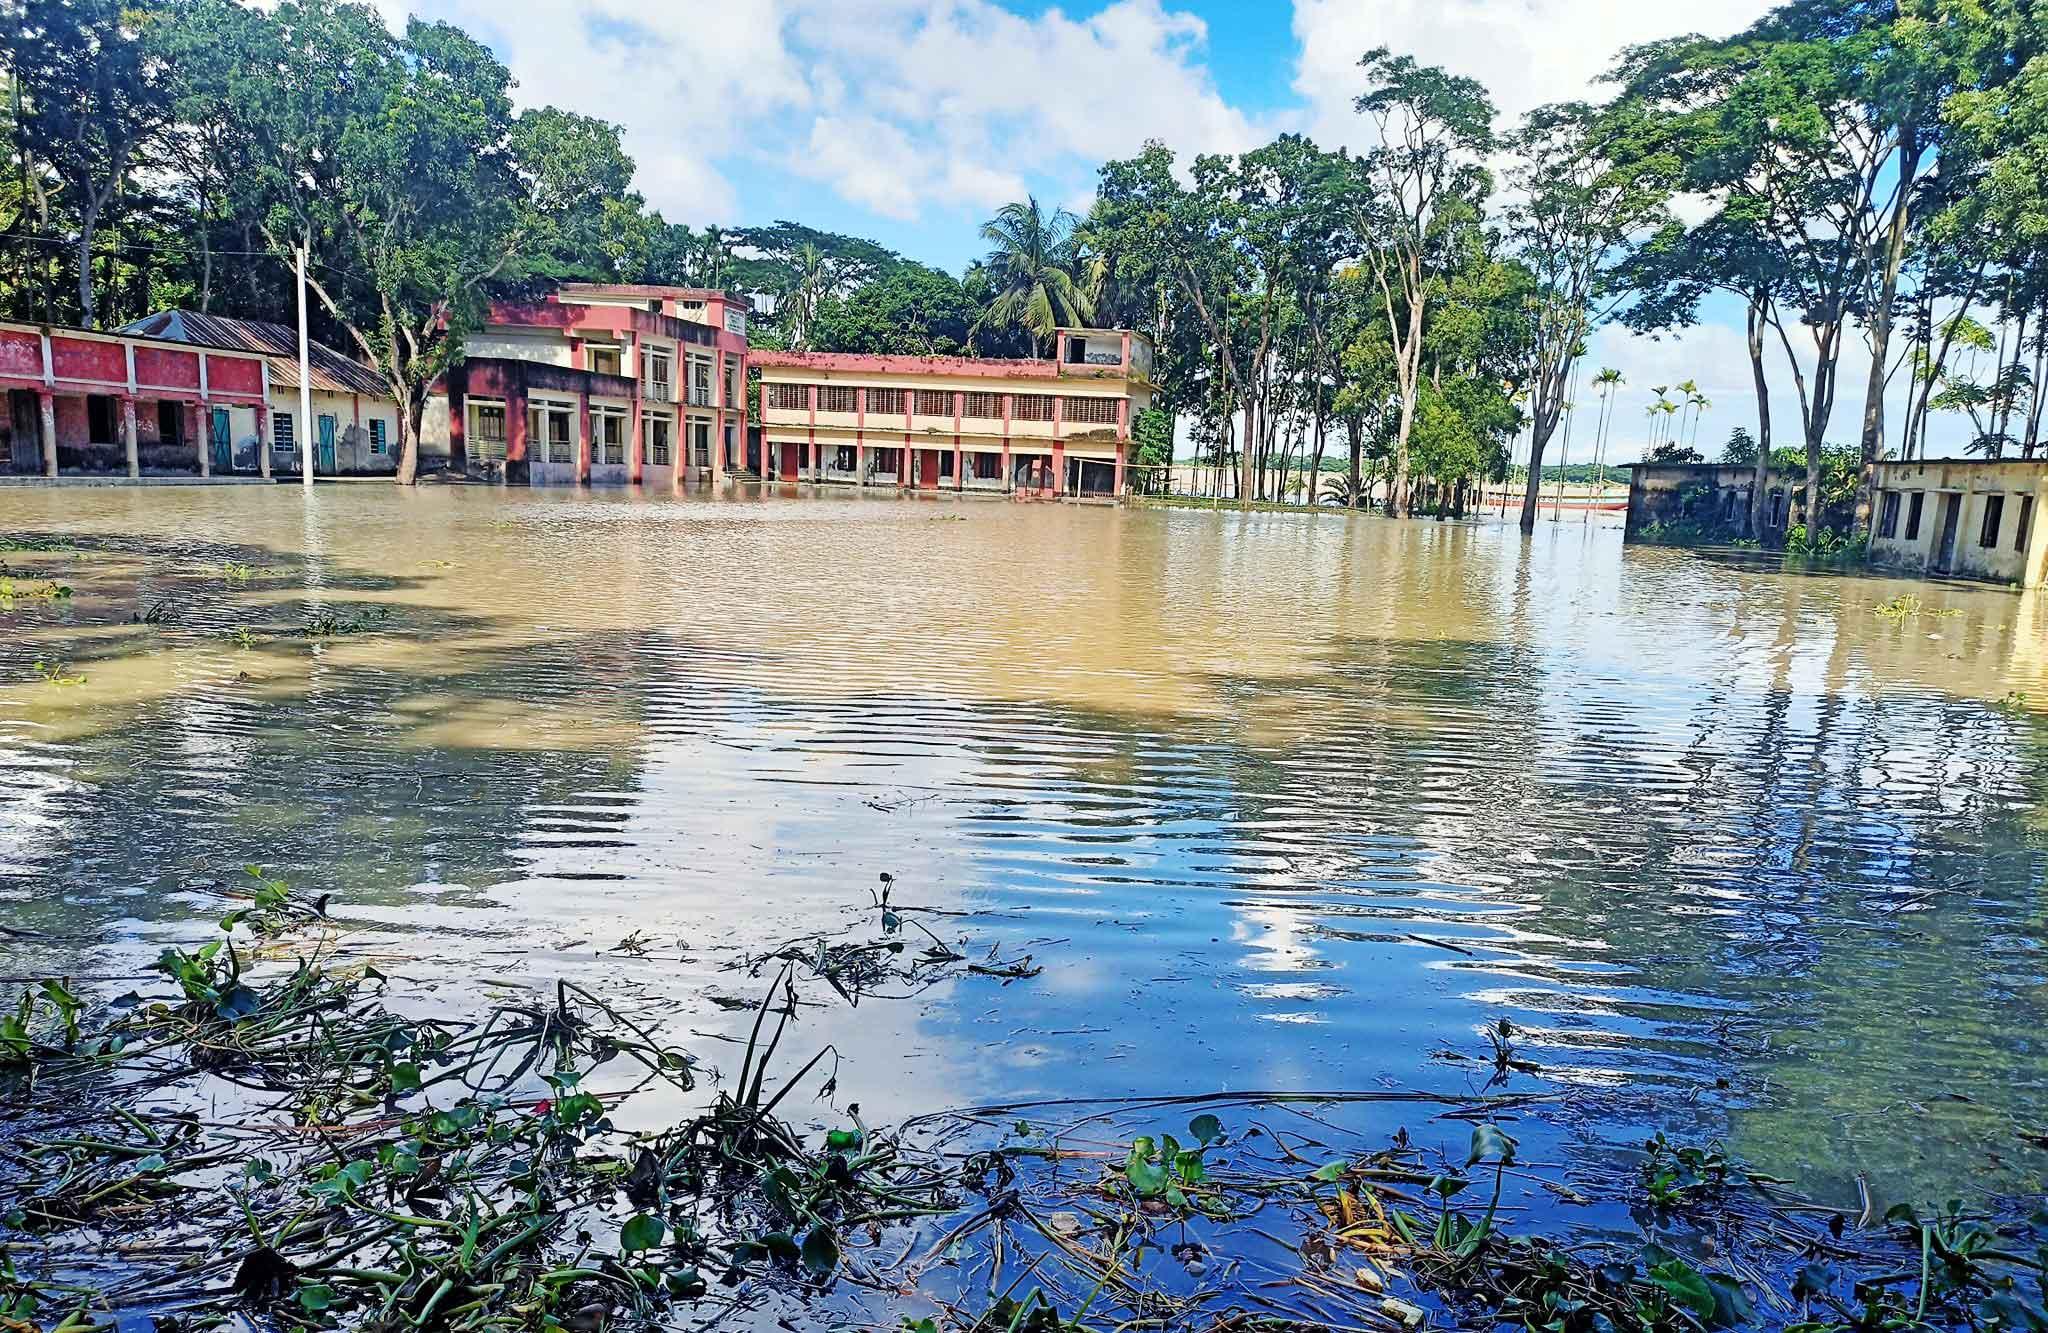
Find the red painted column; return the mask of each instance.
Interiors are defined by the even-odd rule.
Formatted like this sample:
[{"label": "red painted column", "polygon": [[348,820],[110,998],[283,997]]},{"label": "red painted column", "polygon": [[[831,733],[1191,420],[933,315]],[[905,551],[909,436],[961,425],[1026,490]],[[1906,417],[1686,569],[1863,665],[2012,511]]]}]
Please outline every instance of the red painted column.
[{"label": "red painted column", "polygon": [[1052,474],[1050,481],[1049,494],[1056,496],[1063,494],[1064,482],[1064,458],[1063,421],[1064,396],[1053,395],[1053,423]]},{"label": "red painted column", "polygon": [[1113,486],[1113,494],[1119,498],[1124,494],[1126,479],[1126,453],[1127,445],[1125,441],[1119,440],[1116,447],[1115,472]]},{"label": "red painted column", "polygon": [[[187,438],[196,444],[199,475],[204,476],[208,474],[207,456],[208,452],[207,426],[205,404],[195,401],[186,404]],[[301,449],[314,450],[315,441],[309,429],[307,437],[301,444]],[[314,459],[317,467],[317,453],[308,453],[306,457]]]},{"label": "red painted column", "polygon": [[635,330],[628,337],[628,362],[621,366],[621,370],[631,375],[632,391],[629,399],[628,476],[629,483],[636,486],[643,482],[644,427],[642,413],[639,334]]},{"label": "red painted column", "polygon": [[272,476],[271,455],[269,440],[269,411],[267,404],[259,403],[254,406],[254,422],[257,456],[260,476],[267,479]]},{"label": "red painted column", "polygon": [[821,481],[821,462],[817,440],[816,427],[818,387],[815,383],[807,386],[808,417],[807,437],[809,442],[808,458],[811,470],[811,479],[814,483]]},{"label": "red painted column", "polygon": [[865,459],[865,436],[864,431],[867,395],[866,388],[856,388],[856,485],[865,487],[867,483]]},{"label": "red painted column", "polygon": [[1011,446],[1010,438],[1013,404],[1013,395],[1005,393],[1002,397],[1002,449],[1001,454],[1002,490],[1007,493],[1014,491]]},{"label": "red painted column", "polygon": [[962,444],[962,420],[964,413],[964,392],[956,391],[952,396],[954,427],[955,481],[955,491],[964,491],[964,456]]},{"label": "red painted column", "polygon": [[466,376],[457,370],[451,371],[447,379],[448,426],[450,449],[450,469],[459,476],[467,473],[466,420]]},{"label": "red painted column", "polygon": [[576,480],[578,484],[588,484],[591,476],[592,444],[590,425],[589,397],[587,391],[579,391],[577,402],[577,427]]},{"label": "red painted column", "polygon": [[508,475],[512,462],[531,464],[529,456],[529,422],[528,403],[523,384],[508,387],[506,394],[507,467]]},{"label": "red painted column", "polygon": [[1132,334],[1127,330],[1121,334],[1121,366],[1127,377],[1131,369]]}]

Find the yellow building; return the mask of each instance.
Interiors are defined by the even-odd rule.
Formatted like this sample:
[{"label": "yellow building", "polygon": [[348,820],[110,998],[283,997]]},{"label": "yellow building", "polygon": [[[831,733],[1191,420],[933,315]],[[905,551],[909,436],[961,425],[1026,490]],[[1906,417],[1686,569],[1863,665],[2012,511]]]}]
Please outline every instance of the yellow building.
[{"label": "yellow building", "polygon": [[1984,579],[2033,587],[2041,584],[2048,559],[2048,537],[2036,520],[2038,502],[2048,490],[2048,463],[2029,460],[1933,460],[1877,464],[1870,554],[1872,562],[1922,573]]},{"label": "yellow building", "polygon": [[924,490],[1023,492],[1052,496],[1119,496],[1125,491],[1132,422],[1151,404],[1153,349],[1145,335],[1119,330],[1059,330],[1052,360],[753,351],[750,362],[760,370],[764,467],[772,479]]}]

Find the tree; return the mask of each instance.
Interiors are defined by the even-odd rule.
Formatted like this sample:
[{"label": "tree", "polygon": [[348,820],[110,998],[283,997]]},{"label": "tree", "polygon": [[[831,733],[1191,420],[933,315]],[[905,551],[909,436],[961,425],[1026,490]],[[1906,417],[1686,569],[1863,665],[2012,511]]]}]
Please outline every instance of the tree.
[{"label": "tree", "polygon": [[1365,187],[1355,193],[1359,233],[1376,241],[1365,253],[1384,305],[1399,405],[1394,441],[1394,474],[1389,497],[1390,511],[1403,512],[1409,505],[1410,439],[1420,399],[1424,323],[1433,294],[1439,291],[1460,231],[1477,225],[1491,182],[1480,160],[1494,148],[1494,106],[1478,81],[1452,75],[1380,47],[1360,59],[1370,87],[1353,101],[1356,110],[1370,119],[1379,143],[1360,163]]},{"label": "tree", "polygon": [[287,0],[274,13],[271,61],[235,86],[237,122],[257,145],[267,206],[262,232],[279,258],[302,244],[312,253],[308,287],[360,356],[379,372],[399,408],[398,481],[408,485],[417,474],[420,425],[430,384],[461,354],[462,334],[480,317],[490,283],[515,283],[527,275],[520,259],[573,230],[618,182],[622,157],[601,123],[542,109],[514,117],[509,100],[510,74],[490,51],[453,26],[411,20],[403,38],[393,38],[372,8],[330,0]]},{"label": "tree", "polygon": [[1056,328],[1085,326],[1092,318],[1092,302],[1081,276],[1076,217],[1062,208],[1045,212],[1034,196],[1005,205],[981,227],[980,236],[995,247],[984,262],[995,278],[998,288],[982,317],[984,323],[1022,328],[1030,334],[1034,350],[1049,350]]},{"label": "tree", "polygon": [[1566,405],[1567,388],[1590,331],[1628,300],[1629,290],[1615,280],[1633,248],[1660,228],[1678,171],[1677,156],[1645,139],[1653,133],[1639,104],[1626,100],[1600,110],[1578,102],[1534,110],[1511,143],[1520,161],[1511,176],[1521,198],[1508,212],[1508,234],[1519,256],[1534,276],[1532,357],[1527,377],[1532,397],[1531,458],[1520,523],[1523,533],[1533,532],[1537,516],[1543,455]]},{"label": "tree", "polygon": [[867,353],[909,353],[921,355],[957,355],[966,353],[978,310],[960,283],[944,272],[905,261],[841,297],[825,296],[820,302],[811,325],[809,344],[819,350]]},{"label": "tree", "polygon": [[[155,13],[117,0],[0,0],[0,40],[7,52],[12,96],[17,99],[16,146],[24,189],[35,189],[45,168],[58,190],[72,230],[78,318],[85,327],[97,327],[99,307],[93,272],[94,244],[111,204],[128,185],[138,151],[163,128],[169,113],[165,64],[148,40]],[[46,196],[38,204],[45,223],[56,213]]]}]

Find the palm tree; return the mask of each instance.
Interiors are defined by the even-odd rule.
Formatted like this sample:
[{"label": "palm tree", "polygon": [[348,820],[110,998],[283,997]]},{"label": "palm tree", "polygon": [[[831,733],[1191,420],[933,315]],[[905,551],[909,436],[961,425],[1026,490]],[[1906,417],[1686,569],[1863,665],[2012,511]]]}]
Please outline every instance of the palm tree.
[{"label": "palm tree", "polygon": [[827,259],[815,244],[806,242],[797,253],[794,269],[778,294],[778,314],[787,322],[790,349],[800,352],[809,350],[810,337],[819,306],[830,290],[832,279]]},{"label": "palm tree", "polygon": [[[1622,372],[1614,368],[1604,368],[1595,376],[1594,383],[1601,397],[1596,436],[1596,484],[1593,504],[1597,504],[1604,493],[1604,457],[1612,419],[1614,400],[1625,381]],[[1593,505],[1589,503],[1586,520],[1589,524]]]},{"label": "palm tree", "polygon": [[1675,386],[1682,396],[1682,404],[1677,433],[1674,439],[1680,441],[1686,438],[1686,421],[1683,410],[1691,407],[1699,399],[1697,383],[1689,378]]},{"label": "palm tree", "polygon": [[1019,326],[1031,335],[1034,351],[1049,343],[1056,328],[1085,325],[1094,313],[1088,282],[1077,274],[1083,263],[1077,239],[1077,219],[1064,208],[1045,213],[1034,196],[1023,202],[1005,205],[981,229],[981,236],[995,247],[986,262],[996,282],[996,294],[977,322]]}]

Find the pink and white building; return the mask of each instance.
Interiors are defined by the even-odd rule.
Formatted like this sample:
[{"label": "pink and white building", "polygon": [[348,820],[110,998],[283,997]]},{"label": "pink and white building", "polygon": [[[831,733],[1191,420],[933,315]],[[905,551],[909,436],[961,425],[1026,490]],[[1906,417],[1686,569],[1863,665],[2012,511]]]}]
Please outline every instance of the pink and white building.
[{"label": "pink and white building", "polygon": [[1133,420],[1151,404],[1153,349],[1145,335],[1122,330],[1060,330],[1052,360],[755,351],[751,360],[760,373],[767,476],[773,479],[932,491],[1021,493],[1045,496],[1121,496],[1127,490]]},{"label": "pink and white building", "polygon": [[422,463],[432,467],[441,455],[451,470],[519,484],[610,484],[667,487],[749,473],[746,393],[748,358],[746,301],[727,292],[662,286],[567,284],[541,301],[492,303],[482,327],[466,336],[463,363],[449,370],[423,421]]},{"label": "pink and white building", "polygon": [[266,357],[254,353],[195,346],[153,337],[60,327],[0,322],[0,392],[7,400],[0,421],[0,476],[107,478],[268,476],[270,459],[260,445],[266,434],[269,389]]}]

